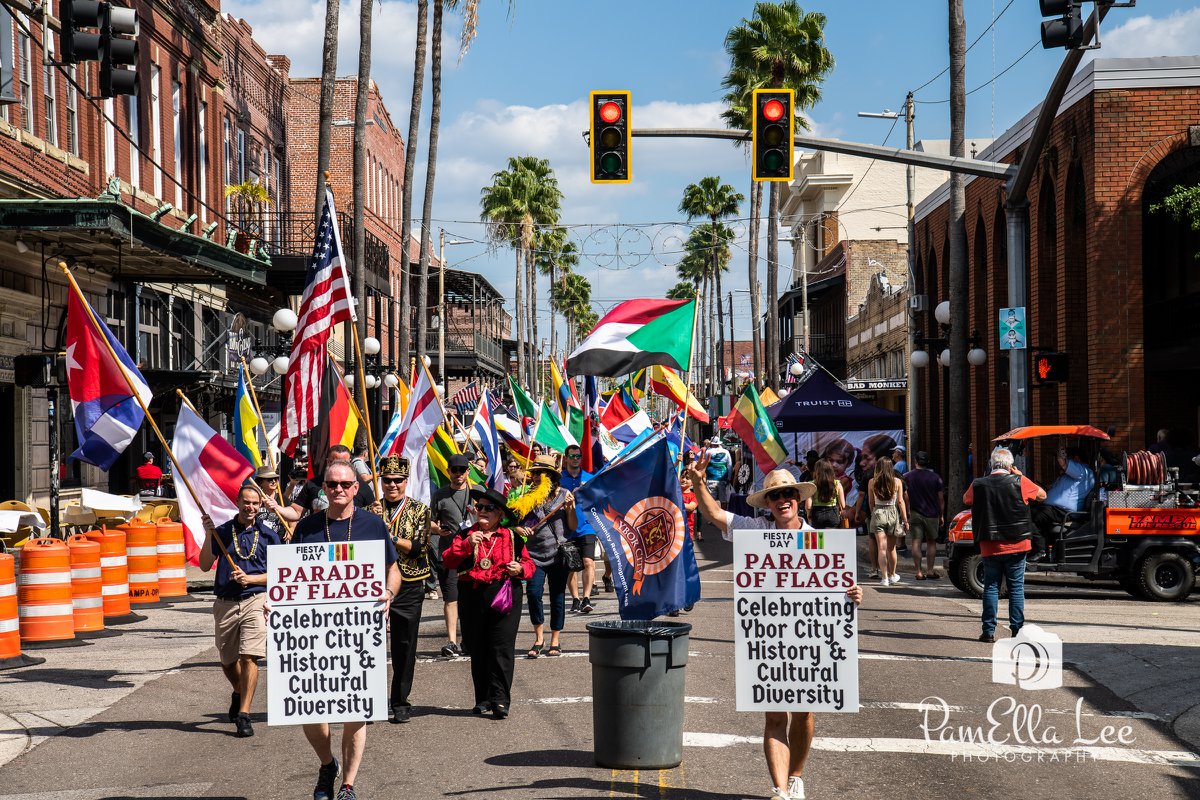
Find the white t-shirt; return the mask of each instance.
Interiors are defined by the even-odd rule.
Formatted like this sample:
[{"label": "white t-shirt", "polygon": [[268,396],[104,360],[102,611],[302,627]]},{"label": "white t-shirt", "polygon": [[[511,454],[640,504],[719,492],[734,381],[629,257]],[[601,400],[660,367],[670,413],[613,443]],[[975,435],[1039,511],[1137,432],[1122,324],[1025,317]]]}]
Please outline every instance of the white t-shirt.
[{"label": "white t-shirt", "polygon": [[[721,536],[727,541],[732,541],[733,531],[739,529],[772,529],[776,527],[773,518],[768,516],[750,517],[736,514],[725,510],[725,528]],[[814,530],[811,526],[802,520],[800,530]]]}]

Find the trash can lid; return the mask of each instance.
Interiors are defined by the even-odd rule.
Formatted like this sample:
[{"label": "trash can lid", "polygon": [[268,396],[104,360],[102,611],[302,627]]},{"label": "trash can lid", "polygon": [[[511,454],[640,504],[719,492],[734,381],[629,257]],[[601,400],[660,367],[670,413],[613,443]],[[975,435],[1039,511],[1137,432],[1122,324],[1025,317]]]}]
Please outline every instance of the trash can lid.
[{"label": "trash can lid", "polygon": [[673,639],[688,635],[693,627],[690,623],[673,622],[652,620],[647,621],[639,620],[614,620],[590,622],[585,626],[590,635],[604,637],[617,637],[640,636],[655,639]]}]

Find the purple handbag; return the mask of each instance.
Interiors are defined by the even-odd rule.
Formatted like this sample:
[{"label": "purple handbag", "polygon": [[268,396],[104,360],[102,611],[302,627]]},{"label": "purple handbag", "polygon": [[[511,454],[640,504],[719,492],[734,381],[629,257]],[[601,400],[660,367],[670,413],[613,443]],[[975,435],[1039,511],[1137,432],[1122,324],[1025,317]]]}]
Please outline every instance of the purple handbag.
[{"label": "purple handbag", "polygon": [[[511,611],[513,602],[512,599],[512,581],[510,576],[506,575],[503,583],[491,602],[491,608],[501,615],[506,615]],[[514,559],[516,558],[515,549],[515,540],[510,530],[510,545],[512,549]]]}]

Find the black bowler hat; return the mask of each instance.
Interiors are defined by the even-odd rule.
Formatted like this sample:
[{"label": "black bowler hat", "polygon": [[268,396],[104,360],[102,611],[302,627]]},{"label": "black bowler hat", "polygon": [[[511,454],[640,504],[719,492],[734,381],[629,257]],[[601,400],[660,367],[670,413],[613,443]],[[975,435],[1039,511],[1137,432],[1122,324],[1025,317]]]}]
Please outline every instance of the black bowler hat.
[{"label": "black bowler hat", "polygon": [[496,490],[486,486],[472,486],[470,490],[470,496],[472,500],[487,500],[500,508],[502,512],[500,525],[506,527],[513,524],[515,516],[509,505],[506,497]]}]

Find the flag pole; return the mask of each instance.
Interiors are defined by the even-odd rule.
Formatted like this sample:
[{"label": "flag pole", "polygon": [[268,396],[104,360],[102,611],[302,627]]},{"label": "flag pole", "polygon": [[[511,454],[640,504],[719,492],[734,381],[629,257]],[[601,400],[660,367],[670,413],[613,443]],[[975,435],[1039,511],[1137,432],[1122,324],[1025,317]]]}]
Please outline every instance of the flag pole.
[{"label": "flag pole", "polygon": [[691,388],[693,377],[693,372],[695,349],[696,327],[696,320],[700,294],[697,289],[694,299],[694,305],[688,368],[688,377],[685,385],[686,389],[683,407],[680,412],[681,416],[680,428],[681,432],[680,453],[677,462],[677,479],[681,477],[684,447],[684,443],[688,422],[687,410],[690,406],[690,402],[694,394]]},{"label": "flag pole", "polygon": [[[251,400],[260,424],[264,429],[265,434],[265,422],[256,395],[256,391],[251,379],[247,379],[246,384],[249,390]],[[269,438],[267,440],[267,455],[269,467],[278,474],[278,466],[272,454]],[[281,487],[278,482],[277,477],[277,495],[281,504],[284,500]],[[249,373],[249,369],[246,363],[244,356],[240,357],[244,373]],[[285,526],[288,524],[284,521]]]},{"label": "flag pole", "polygon": [[[368,453],[370,460],[372,479],[372,486],[374,490],[378,485],[377,469],[376,465],[377,457],[376,447],[373,438],[367,399],[367,393],[368,389],[365,382],[364,361],[358,328],[356,324],[351,326],[354,332],[354,342],[357,364],[358,380],[362,388],[362,408],[368,441]],[[366,313],[365,309],[361,310]]]}]

